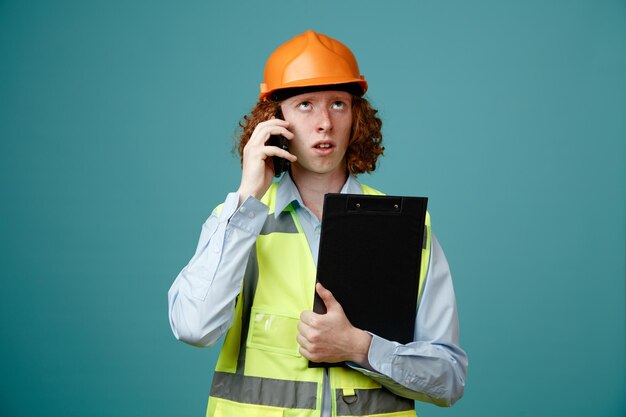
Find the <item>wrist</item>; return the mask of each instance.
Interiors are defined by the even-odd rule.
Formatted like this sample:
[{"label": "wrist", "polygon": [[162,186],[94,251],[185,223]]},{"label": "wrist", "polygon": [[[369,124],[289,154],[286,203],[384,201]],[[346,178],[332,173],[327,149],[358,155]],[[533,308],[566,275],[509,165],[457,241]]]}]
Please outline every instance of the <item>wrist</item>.
[{"label": "wrist", "polygon": [[254,191],[244,188],[240,187],[237,191],[237,192],[239,196],[239,207],[248,197],[252,197],[258,200],[263,196],[261,195],[262,196],[257,195],[260,193],[255,193]]},{"label": "wrist", "polygon": [[372,336],[368,333],[360,329],[355,329],[354,345],[355,349],[351,361],[365,368],[370,369],[371,367],[368,360],[369,354],[369,350],[372,340]]},{"label": "wrist", "polygon": [[246,181],[242,179],[242,181],[237,191],[240,196],[240,202],[243,202],[249,196],[260,200],[271,185],[271,179],[267,184],[263,183],[262,184],[254,182]]}]

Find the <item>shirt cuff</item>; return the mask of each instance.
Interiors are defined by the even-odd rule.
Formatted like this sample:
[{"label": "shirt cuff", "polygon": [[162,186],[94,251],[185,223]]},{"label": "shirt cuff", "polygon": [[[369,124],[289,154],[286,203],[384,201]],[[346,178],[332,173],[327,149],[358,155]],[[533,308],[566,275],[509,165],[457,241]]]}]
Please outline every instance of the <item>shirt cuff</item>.
[{"label": "shirt cuff", "polygon": [[226,199],[223,204],[221,209],[219,212],[219,222],[223,222],[228,221],[233,214],[238,208],[239,196],[237,192],[232,192],[227,195]]},{"label": "shirt cuff", "polygon": [[376,335],[372,334],[372,339],[368,355],[368,360],[372,368],[381,374],[388,376],[391,376],[392,366],[392,359],[395,351],[399,343],[390,341],[382,338]]},{"label": "shirt cuff", "polygon": [[386,377],[391,374],[385,372],[385,370],[389,372],[391,368],[391,358],[394,352],[397,343],[388,341],[369,332],[372,337],[368,353],[368,361],[371,369],[364,368],[353,362],[345,362],[348,366],[369,376],[377,378]]},{"label": "shirt cuff", "polygon": [[[236,209],[230,218],[229,225],[236,227],[255,235],[259,234],[267,217],[270,208],[252,196],[248,196],[238,209]],[[225,207],[232,195],[234,195],[235,202],[238,202],[239,197],[238,193],[230,193],[225,203]]]}]

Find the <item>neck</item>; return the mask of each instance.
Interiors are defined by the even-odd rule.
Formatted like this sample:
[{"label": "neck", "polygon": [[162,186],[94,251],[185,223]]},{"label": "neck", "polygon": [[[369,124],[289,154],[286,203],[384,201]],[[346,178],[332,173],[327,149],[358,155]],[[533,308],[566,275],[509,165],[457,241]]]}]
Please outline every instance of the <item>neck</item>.
[{"label": "neck", "polygon": [[339,193],[347,179],[347,174],[338,172],[331,174],[319,174],[308,171],[302,172],[292,169],[291,176],[301,196],[306,207],[309,208],[318,219],[321,220],[323,212],[324,195],[328,193]]}]

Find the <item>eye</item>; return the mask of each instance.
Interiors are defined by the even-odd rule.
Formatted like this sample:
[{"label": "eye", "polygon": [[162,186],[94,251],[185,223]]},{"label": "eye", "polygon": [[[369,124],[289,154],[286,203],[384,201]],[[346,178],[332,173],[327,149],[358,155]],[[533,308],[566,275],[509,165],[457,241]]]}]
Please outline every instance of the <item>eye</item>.
[{"label": "eye", "polygon": [[335,109],[340,110],[345,108],[347,104],[341,101],[336,101],[332,104],[332,108]]},{"label": "eye", "polygon": [[305,101],[298,104],[298,108],[302,110],[307,110],[311,108],[311,103],[307,101]]}]

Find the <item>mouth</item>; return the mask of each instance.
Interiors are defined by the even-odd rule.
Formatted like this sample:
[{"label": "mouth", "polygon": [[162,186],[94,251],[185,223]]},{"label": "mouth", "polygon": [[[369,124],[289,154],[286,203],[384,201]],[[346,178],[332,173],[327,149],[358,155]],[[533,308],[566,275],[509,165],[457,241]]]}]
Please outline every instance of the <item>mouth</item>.
[{"label": "mouth", "polygon": [[328,150],[334,148],[334,144],[333,144],[330,142],[317,142],[313,147],[313,148],[323,150]]}]

